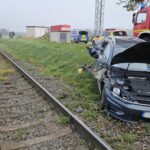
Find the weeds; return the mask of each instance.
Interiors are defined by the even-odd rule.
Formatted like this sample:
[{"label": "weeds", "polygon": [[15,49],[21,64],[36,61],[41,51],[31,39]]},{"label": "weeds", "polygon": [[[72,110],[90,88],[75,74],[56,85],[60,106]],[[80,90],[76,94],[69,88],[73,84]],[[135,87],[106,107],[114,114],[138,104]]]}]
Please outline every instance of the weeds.
[{"label": "weeds", "polygon": [[146,131],[147,135],[150,135],[150,125],[146,125]]},{"label": "weeds", "polygon": [[7,69],[3,70],[0,70],[0,75],[3,76],[7,76],[14,73],[14,70],[12,69]]},{"label": "weeds", "polygon": [[15,138],[18,142],[19,141],[23,138],[21,137],[27,133],[27,129],[25,128],[17,130],[16,135],[15,133]]},{"label": "weeds", "polygon": [[118,139],[121,143],[126,142],[132,143],[136,140],[137,136],[135,133],[129,133],[124,135],[123,135]]},{"label": "weeds", "polygon": [[0,81],[6,81],[11,80],[7,77],[0,77]]},{"label": "weeds", "polygon": [[66,125],[70,123],[70,118],[65,116],[59,116],[55,118],[55,120],[57,124]]}]

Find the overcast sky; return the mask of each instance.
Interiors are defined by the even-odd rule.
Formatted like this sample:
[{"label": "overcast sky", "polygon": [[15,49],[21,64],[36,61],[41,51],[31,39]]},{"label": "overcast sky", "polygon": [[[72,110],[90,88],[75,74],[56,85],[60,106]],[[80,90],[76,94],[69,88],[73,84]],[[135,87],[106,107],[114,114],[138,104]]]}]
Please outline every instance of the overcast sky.
[{"label": "overcast sky", "polygon": [[[0,28],[6,28],[10,30],[21,31],[26,31],[25,26],[34,25],[41,26],[49,26],[57,24],[69,24],[74,28],[80,28],[93,29],[94,27],[95,5],[95,0],[0,0]],[[127,29],[132,29],[132,12],[127,12],[123,7],[116,4],[117,0],[106,0],[105,5],[105,11],[104,28],[117,27]]]}]

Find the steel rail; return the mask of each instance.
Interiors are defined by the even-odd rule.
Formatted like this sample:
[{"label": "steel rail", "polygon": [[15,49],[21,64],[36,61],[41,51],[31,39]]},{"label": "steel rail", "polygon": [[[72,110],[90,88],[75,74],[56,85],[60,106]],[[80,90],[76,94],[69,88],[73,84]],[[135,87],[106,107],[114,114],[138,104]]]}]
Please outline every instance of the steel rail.
[{"label": "steel rail", "polygon": [[71,124],[73,129],[74,129],[81,135],[84,140],[93,145],[94,145],[97,150],[112,150],[112,149],[103,139],[99,137],[85,124],[79,119],[61,103],[50,93],[43,87],[32,77],[26,72],[16,63],[8,56],[3,52],[0,49],[0,54],[6,59],[13,64],[13,65],[27,80],[38,92],[39,93],[44,97],[46,101],[50,102],[60,111],[65,115],[69,117],[70,119],[70,124]]}]

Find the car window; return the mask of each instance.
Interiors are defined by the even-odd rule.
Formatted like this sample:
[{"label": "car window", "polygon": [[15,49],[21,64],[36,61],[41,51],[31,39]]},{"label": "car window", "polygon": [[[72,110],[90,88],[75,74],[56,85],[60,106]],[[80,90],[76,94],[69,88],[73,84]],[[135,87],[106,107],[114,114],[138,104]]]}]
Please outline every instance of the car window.
[{"label": "car window", "polygon": [[124,31],[117,31],[112,33],[114,34],[112,35],[117,36],[127,36],[127,33]]},{"label": "car window", "polygon": [[147,13],[139,13],[137,17],[137,23],[142,23],[146,21]]},{"label": "car window", "polygon": [[107,63],[109,59],[111,47],[110,43],[107,43],[107,44],[104,50],[104,54],[105,62]]},{"label": "car window", "polygon": [[88,35],[88,32],[86,31],[79,31],[79,35]]},{"label": "car window", "polygon": [[106,45],[107,47],[108,41],[103,41],[101,45],[102,49],[105,49]]}]

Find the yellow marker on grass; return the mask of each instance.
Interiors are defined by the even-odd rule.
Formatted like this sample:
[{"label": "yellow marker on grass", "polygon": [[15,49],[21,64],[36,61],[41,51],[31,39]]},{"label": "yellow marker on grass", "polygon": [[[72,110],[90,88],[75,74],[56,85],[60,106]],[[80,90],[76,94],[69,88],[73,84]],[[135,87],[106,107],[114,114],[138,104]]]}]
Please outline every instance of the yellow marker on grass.
[{"label": "yellow marker on grass", "polygon": [[78,70],[78,74],[83,74],[84,73],[84,69],[83,68],[79,68]]}]

